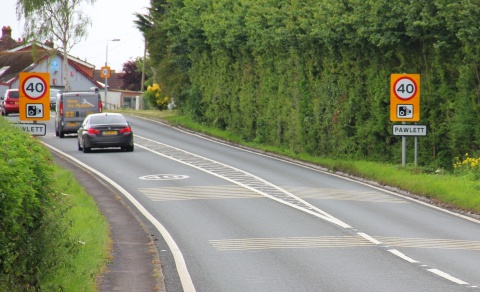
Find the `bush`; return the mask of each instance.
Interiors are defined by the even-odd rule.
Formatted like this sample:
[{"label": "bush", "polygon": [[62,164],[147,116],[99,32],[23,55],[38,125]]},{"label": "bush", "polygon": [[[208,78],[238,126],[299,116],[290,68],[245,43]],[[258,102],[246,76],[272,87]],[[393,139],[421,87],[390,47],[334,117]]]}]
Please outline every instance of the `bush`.
[{"label": "bush", "polygon": [[55,190],[54,185],[53,159],[50,153],[40,142],[24,133],[19,129],[13,127],[4,119],[0,119],[0,131],[2,135],[0,142],[0,291],[37,290],[41,288],[42,279],[46,277],[62,264],[62,259],[66,253],[72,253],[75,249],[75,241],[68,236],[68,226],[62,218],[68,207],[68,202]]},{"label": "bush", "polygon": [[156,83],[152,85],[154,86],[148,86],[147,89],[144,94],[144,99],[147,109],[149,109],[151,105],[153,108],[161,110],[166,110],[170,101],[170,99],[162,93],[162,89],[160,88],[159,84]]}]

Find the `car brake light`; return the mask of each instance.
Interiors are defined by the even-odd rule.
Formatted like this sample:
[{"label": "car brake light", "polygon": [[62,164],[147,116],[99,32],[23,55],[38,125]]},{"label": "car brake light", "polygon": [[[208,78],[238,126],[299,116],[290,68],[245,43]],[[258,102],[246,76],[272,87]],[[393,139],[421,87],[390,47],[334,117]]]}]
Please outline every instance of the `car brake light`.
[{"label": "car brake light", "polygon": [[100,134],[100,131],[96,129],[90,128],[89,128],[87,132],[87,133],[91,135]]},{"label": "car brake light", "polygon": [[63,102],[60,102],[59,107],[60,116],[63,116]]},{"label": "car brake light", "polygon": [[127,134],[131,133],[131,129],[130,127],[126,127],[122,129],[121,128],[120,133]]},{"label": "car brake light", "polygon": [[100,100],[98,103],[99,113],[102,113],[103,105],[102,107],[102,103]]}]

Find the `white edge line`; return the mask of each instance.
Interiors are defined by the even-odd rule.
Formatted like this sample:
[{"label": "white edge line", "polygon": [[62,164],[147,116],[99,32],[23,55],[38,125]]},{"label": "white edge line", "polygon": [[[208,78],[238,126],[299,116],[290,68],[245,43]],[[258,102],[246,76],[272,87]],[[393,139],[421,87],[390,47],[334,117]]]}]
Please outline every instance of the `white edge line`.
[{"label": "white edge line", "polygon": [[428,269],[428,271],[429,271],[448,280],[449,280],[458,284],[464,285],[468,285],[468,283],[463,281],[448,274],[437,269]]},{"label": "white edge line", "polygon": [[288,163],[317,171],[332,176],[340,178],[347,180],[370,187],[377,190],[417,203],[449,214],[458,217],[475,223],[480,224],[480,220],[451,211],[428,203],[415,198],[400,194],[396,192],[380,187],[374,185],[370,183],[361,181],[347,176],[334,173],[316,167],[310,166],[306,164],[288,160],[274,155],[270,155],[259,152],[258,151],[250,150],[245,147],[240,147],[233,145],[227,143],[222,141],[201,135],[176,127],[170,125],[166,123],[138,116],[132,115],[136,118],[151,121],[185,133],[203,139],[207,140],[233,148],[240,149],[247,152],[255,154],[261,156],[267,157]]},{"label": "white edge line", "polygon": [[407,256],[399,251],[395,249],[391,249],[389,250],[388,251],[397,256],[411,263],[417,263],[419,262]]},{"label": "white edge line", "polygon": [[183,255],[178,246],[164,226],[157,220],[128,192],[115,182],[100,172],[85,164],[73,157],[52,146],[42,142],[44,145],[60,154],[68,159],[98,176],[113,186],[127,198],[157,229],[165,240],[171,251],[175,260],[176,266],[184,291],[196,291],[186,265]]}]

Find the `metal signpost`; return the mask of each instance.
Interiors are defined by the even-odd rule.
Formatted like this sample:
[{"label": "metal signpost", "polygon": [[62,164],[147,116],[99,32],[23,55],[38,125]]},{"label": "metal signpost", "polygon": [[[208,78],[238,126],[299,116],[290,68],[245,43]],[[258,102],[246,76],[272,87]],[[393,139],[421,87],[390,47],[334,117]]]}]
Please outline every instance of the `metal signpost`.
[{"label": "metal signpost", "polygon": [[427,131],[426,126],[424,125],[406,125],[406,122],[416,122],[420,121],[420,74],[391,74],[390,83],[390,120],[393,122],[400,121],[403,125],[393,125],[393,135],[402,136],[402,165],[405,166],[406,162],[406,136],[414,136],[415,142],[415,147],[414,151],[415,159],[414,163],[417,165],[417,156],[418,150],[417,148],[418,136],[425,136]]}]

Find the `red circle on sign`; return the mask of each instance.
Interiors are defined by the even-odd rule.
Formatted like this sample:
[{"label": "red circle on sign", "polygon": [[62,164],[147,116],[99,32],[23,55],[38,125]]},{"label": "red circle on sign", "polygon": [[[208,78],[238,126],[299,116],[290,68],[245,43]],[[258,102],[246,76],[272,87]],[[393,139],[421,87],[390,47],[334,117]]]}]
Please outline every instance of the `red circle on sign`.
[{"label": "red circle on sign", "polygon": [[[393,91],[396,97],[401,100],[403,101],[407,101],[411,99],[416,95],[417,91],[417,85],[413,79],[409,77],[402,77],[395,81],[393,89]],[[402,93],[402,97],[397,91],[397,86],[399,82],[403,82],[412,83],[405,86],[408,88],[403,88],[403,90],[407,92],[407,96],[405,97]],[[413,86],[413,90],[410,92],[409,93],[408,86],[408,85],[412,85]],[[402,84],[400,85],[404,85],[406,84]]]},{"label": "red circle on sign", "polygon": [[[37,100],[45,96],[47,92],[47,84],[46,82],[41,76],[37,75],[33,75],[26,77],[22,84],[21,89],[23,95],[29,99],[33,100]],[[36,85],[41,83],[41,84],[43,91],[43,92],[38,95],[34,95],[25,91],[25,87],[27,83],[29,84],[27,85],[28,87],[32,84],[33,88],[34,89],[38,89]],[[31,82],[35,79],[39,79],[37,80],[40,81],[34,85],[33,84],[34,83],[28,83],[29,81]]]}]

